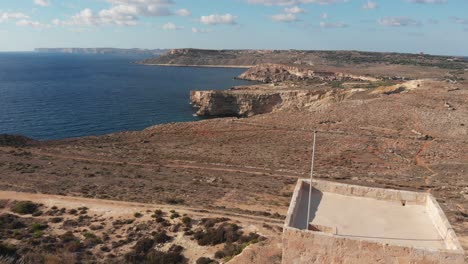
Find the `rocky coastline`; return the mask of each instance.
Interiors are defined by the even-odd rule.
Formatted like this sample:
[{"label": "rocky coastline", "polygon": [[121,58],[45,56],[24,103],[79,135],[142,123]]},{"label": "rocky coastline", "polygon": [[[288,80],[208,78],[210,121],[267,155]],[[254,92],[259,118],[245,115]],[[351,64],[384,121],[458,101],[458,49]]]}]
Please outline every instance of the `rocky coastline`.
[{"label": "rocky coastline", "polygon": [[[264,84],[256,84],[236,87],[223,91],[214,90],[202,91],[191,91],[190,102],[197,110],[196,115],[211,117],[246,117],[278,111],[302,110],[309,111],[331,103],[339,102],[359,93],[363,96],[371,96],[370,89],[361,88],[371,86],[381,80],[370,76],[361,76],[336,72],[318,71],[309,67],[301,67],[279,64],[261,64],[251,68],[236,78],[240,79],[259,82]],[[390,91],[395,91],[390,87]],[[398,91],[403,92],[404,89]]]}]

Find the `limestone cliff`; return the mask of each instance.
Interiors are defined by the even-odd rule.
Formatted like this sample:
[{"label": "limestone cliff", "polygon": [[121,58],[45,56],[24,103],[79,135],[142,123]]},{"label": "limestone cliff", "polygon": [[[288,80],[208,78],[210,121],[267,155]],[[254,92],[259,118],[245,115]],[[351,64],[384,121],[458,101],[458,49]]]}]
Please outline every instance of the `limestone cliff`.
[{"label": "limestone cliff", "polygon": [[191,91],[190,99],[193,106],[198,109],[196,114],[200,116],[214,116],[218,117],[229,116],[245,117],[277,111],[310,111],[346,100],[356,100],[359,102],[381,96],[389,96],[410,91],[422,87],[427,80],[411,80],[413,81],[402,82],[396,85],[384,86],[373,88],[336,88],[324,87],[321,85],[310,86],[291,84],[264,84],[234,87],[228,90],[222,91]]},{"label": "limestone cliff", "polygon": [[377,79],[369,76],[361,76],[337,72],[325,71],[318,71],[308,66],[300,66],[280,64],[262,64],[253,67],[236,78],[240,79],[263,82],[264,83],[275,83],[288,81],[292,81],[294,82],[307,80],[330,81],[377,81]]},{"label": "limestone cliff", "polygon": [[265,83],[291,81],[299,81],[307,79],[310,79],[314,77],[314,71],[310,69],[291,66],[280,64],[262,64],[253,67],[248,70],[239,76],[238,75],[238,79],[257,81]]},{"label": "limestone cliff", "polygon": [[202,116],[235,116],[244,117],[258,114],[271,112],[275,107],[281,103],[282,99],[279,93],[258,93],[254,92],[248,93],[241,93],[230,90],[226,91],[191,91],[191,102],[194,107],[198,108],[197,115]]},{"label": "limestone cliff", "polygon": [[246,117],[259,114],[263,114],[281,110],[311,110],[332,103],[341,101],[360,91],[359,89],[341,90],[343,89],[327,89],[323,90],[289,90],[285,91],[277,90],[269,91],[247,90],[208,91],[191,91],[191,102],[194,107],[198,108],[197,115],[202,116],[229,116]]}]

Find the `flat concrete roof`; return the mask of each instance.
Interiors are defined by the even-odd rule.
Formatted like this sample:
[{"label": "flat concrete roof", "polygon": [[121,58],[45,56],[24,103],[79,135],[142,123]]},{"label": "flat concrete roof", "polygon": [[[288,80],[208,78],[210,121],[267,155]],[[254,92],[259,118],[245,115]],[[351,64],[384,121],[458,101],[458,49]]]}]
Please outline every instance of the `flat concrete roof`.
[{"label": "flat concrete roof", "polygon": [[309,180],[300,179],[297,184],[285,222],[285,228],[293,228],[325,235],[331,235],[337,238],[360,240],[364,240],[377,243],[439,251],[461,252],[463,251],[451,226],[437,202],[429,193],[404,191],[351,185],[325,181],[313,180],[311,198],[310,223],[307,223],[307,214],[310,184]]},{"label": "flat concrete roof", "polygon": [[[406,204],[404,207],[400,201],[392,201],[380,200],[364,197],[351,196],[321,191],[313,188],[311,202],[311,224],[336,229],[336,236],[362,239],[406,246],[412,246],[437,249],[446,249],[444,238],[442,238],[423,204]],[[304,187],[298,206],[299,210],[298,215],[293,223],[294,227],[301,229],[307,229],[307,214],[309,189]]]}]

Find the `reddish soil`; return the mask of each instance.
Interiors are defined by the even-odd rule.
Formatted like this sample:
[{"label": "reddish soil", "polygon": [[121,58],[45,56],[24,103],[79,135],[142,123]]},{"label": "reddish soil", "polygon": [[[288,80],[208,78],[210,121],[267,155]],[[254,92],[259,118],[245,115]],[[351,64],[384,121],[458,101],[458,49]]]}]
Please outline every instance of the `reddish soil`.
[{"label": "reddish soil", "polygon": [[[104,136],[44,142],[24,147],[0,146],[0,190],[74,196],[146,203],[179,203],[187,208],[195,207],[217,212],[265,218],[269,221],[281,220],[287,209],[296,178],[307,177],[310,166],[312,130],[319,130],[315,174],[317,178],[361,185],[429,192],[433,193],[443,208],[465,248],[468,249],[468,104],[468,83],[449,84],[445,82],[429,81],[419,88],[406,92],[369,98],[353,98],[309,111],[285,111],[256,116],[246,119],[227,118],[156,126],[139,132],[116,133]],[[448,101],[456,110],[449,110],[443,105]]]}]

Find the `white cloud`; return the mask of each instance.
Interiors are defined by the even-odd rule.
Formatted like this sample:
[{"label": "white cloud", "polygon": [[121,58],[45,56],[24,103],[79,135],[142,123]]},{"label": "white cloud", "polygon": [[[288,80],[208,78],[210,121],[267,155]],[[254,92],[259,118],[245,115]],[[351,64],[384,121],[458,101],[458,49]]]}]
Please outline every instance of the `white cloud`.
[{"label": "white cloud", "polygon": [[375,2],[370,0],[368,1],[367,2],[367,3],[362,6],[363,9],[372,10],[372,9],[376,9],[378,6],[379,5]]},{"label": "white cloud", "polygon": [[10,20],[25,19],[29,18],[29,16],[23,13],[17,12],[10,13],[6,12],[2,13],[0,13],[0,23],[6,22]]},{"label": "white cloud", "polygon": [[248,3],[253,4],[274,5],[287,6],[301,4],[314,4],[325,5],[339,3],[349,2],[349,0],[246,0]]},{"label": "white cloud", "polygon": [[208,33],[213,31],[211,29],[207,29],[197,28],[193,27],[192,30],[193,33]]},{"label": "white cloud", "polygon": [[410,18],[404,17],[387,17],[379,20],[378,23],[383,26],[399,27],[414,26],[420,26],[421,24],[421,22],[415,20]]},{"label": "white cloud", "polygon": [[328,17],[329,17],[327,13],[323,13],[319,16],[323,19],[328,19]]},{"label": "white cloud", "polygon": [[138,24],[138,21],[141,16],[168,16],[176,14],[181,15],[190,15],[189,11],[185,9],[178,10],[174,13],[169,8],[174,4],[174,0],[105,0],[112,5],[108,9],[103,9],[97,12],[87,8],[74,15],[67,20],[62,21],[60,20],[54,20],[56,25],[71,25],[92,26],[109,25],[130,26],[134,26]]},{"label": "white cloud", "polygon": [[320,24],[319,24],[321,28],[345,28],[349,25],[343,22],[320,22]]},{"label": "white cloud", "polygon": [[453,17],[449,17],[451,18],[449,19],[456,23],[466,25],[468,25],[468,19],[458,18],[460,17],[451,16]]},{"label": "white cloud", "polygon": [[286,14],[280,14],[274,15],[270,18],[274,21],[279,22],[293,22],[298,21],[298,18],[293,14],[290,13]]},{"label": "white cloud", "polygon": [[286,8],[285,7],[284,12],[287,13],[292,14],[296,14],[305,13],[305,10],[297,6],[292,6],[294,7]]},{"label": "white cloud", "polygon": [[222,24],[233,25],[237,24],[236,20],[237,18],[238,17],[231,14],[227,13],[229,14],[219,15],[221,14],[214,14],[206,16],[202,16],[199,21],[204,24],[215,25]]},{"label": "white cloud", "polygon": [[446,3],[449,1],[447,0],[406,0],[411,3],[424,4],[441,4]]},{"label": "white cloud", "polygon": [[179,16],[191,16],[191,12],[189,10],[185,9],[178,9],[180,10],[176,10],[175,13],[176,14]]},{"label": "white cloud", "polygon": [[291,7],[287,7],[283,9],[284,13],[271,16],[271,18],[273,21],[280,22],[284,22],[288,23],[297,21],[301,20],[297,17],[298,14],[305,13],[305,10],[297,6],[293,6]]},{"label": "white cloud", "polygon": [[169,22],[165,24],[161,27],[165,30],[180,30],[184,28],[185,27],[175,25],[174,23]]},{"label": "white cloud", "polygon": [[17,22],[16,25],[20,26],[24,26],[36,28],[47,28],[51,26],[49,25],[40,23],[40,22],[28,20],[26,19],[24,19]]},{"label": "white cloud", "polygon": [[50,6],[50,1],[46,0],[34,0],[34,4],[45,7],[48,6]]}]

